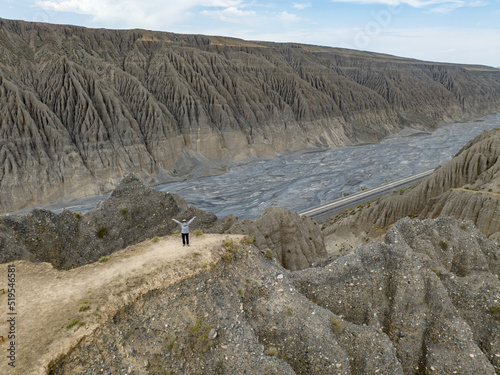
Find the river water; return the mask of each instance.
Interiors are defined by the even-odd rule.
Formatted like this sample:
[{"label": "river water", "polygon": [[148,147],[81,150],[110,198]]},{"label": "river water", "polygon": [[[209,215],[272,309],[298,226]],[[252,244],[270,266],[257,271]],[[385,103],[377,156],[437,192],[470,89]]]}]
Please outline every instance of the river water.
[{"label": "river water", "polygon": [[[266,161],[259,161],[231,168],[223,175],[193,179],[156,186],[155,189],[179,194],[189,203],[218,216],[223,217],[231,213],[241,219],[245,218],[256,219],[267,207],[278,206],[294,211],[299,211],[340,198],[344,194],[353,194],[365,188],[371,188],[423,171],[434,168],[447,162],[470,140],[483,131],[500,127],[500,114],[486,116],[477,122],[457,123],[443,126],[431,133],[421,133],[410,136],[389,138],[380,143],[333,149],[319,152],[298,153],[280,156]],[[92,209],[98,200],[107,198],[105,195],[68,202],[40,206],[59,213],[63,206],[74,211],[86,212]]]}]

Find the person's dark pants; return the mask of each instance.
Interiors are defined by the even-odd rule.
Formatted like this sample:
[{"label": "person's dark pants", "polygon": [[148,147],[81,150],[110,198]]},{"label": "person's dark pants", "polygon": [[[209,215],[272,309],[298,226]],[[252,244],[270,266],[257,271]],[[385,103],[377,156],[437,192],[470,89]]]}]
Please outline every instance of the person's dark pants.
[{"label": "person's dark pants", "polygon": [[182,240],[184,246],[186,244],[189,245],[189,233],[182,233]]}]

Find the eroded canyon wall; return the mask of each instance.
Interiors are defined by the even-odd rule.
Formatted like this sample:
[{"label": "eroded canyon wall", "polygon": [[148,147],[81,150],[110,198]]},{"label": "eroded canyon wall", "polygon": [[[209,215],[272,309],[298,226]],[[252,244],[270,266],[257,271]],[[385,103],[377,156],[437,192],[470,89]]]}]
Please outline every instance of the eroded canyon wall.
[{"label": "eroded canyon wall", "polygon": [[238,39],[135,30],[108,30],[15,21],[0,19],[0,202],[0,210],[8,211],[38,202],[48,201],[64,196],[84,196],[111,190],[125,174],[134,172],[150,183],[167,181],[174,170],[188,176],[193,162],[207,165],[201,173],[217,173],[229,163],[246,161],[251,157],[307,147],[331,147],[375,141],[406,126],[429,129],[439,123],[497,111],[500,107],[500,71],[493,68],[430,63],[378,54],[295,44],[279,44],[243,41]]}]

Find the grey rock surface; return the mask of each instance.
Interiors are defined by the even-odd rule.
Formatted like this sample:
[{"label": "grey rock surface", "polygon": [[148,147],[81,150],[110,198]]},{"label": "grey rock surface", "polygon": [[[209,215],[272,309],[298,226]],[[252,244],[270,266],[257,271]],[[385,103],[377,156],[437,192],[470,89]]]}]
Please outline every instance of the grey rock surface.
[{"label": "grey rock surface", "polygon": [[19,217],[0,217],[0,263],[18,259],[23,259],[35,262],[49,262],[57,269],[69,269],[93,262],[129,245],[159,236],[170,234],[180,228],[171,219],[189,219],[194,216],[198,217],[190,227],[193,231],[200,227],[209,227],[217,221],[217,217],[187,205],[182,198],[176,195],[158,191],[145,187],[136,176],[128,175],[119,184],[108,199],[100,203],[94,210],[87,214],[73,213],[67,210],[58,215],[46,210],[34,210],[30,213]]},{"label": "grey rock surface", "polygon": [[292,282],[298,290],[316,303],[352,323],[378,328],[388,336],[396,349],[398,358],[405,374],[453,374],[494,374],[500,371],[498,354],[500,349],[498,315],[500,288],[498,273],[500,250],[497,244],[487,239],[472,223],[448,218],[419,221],[406,218],[399,221],[389,230],[383,242],[373,242],[357,249],[321,269],[300,270],[292,275]]},{"label": "grey rock surface", "polygon": [[276,207],[265,209],[265,212],[254,221],[246,219],[235,223],[225,232],[235,234],[245,234],[255,239],[255,243],[258,248],[265,250],[270,250],[275,258],[286,268],[290,270],[296,270],[310,267],[320,259],[326,257],[324,238],[319,225],[313,220],[309,218],[303,217],[284,209]]},{"label": "grey rock surface", "polygon": [[185,177],[221,173],[225,167],[261,155],[312,147],[331,147],[377,141],[406,127],[429,130],[437,124],[498,111],[500,107],[500,73],[493,68],[430,63],[371,53],[296,44],[279,44],[246,41],[229,38],[186,35],[142,30],[97,30],[65,25],[55,25],[0,19],[0,194],[0,210],[7,212],[37,203],[52,201],[62,197],[81,197],[111,191],[125,175],[132,172],[151,184],[176,178],[181,171]]},{"label": "grey rock surface", "polygon": [[[76,373],[83,370],[113,373],[130,370],[136,373],[278,374],[491,374],[499,374],[498,354],[500,349],[498,315],[500,288],[498,273],[500,248],[477,230],[473,223],[442,218],[435,220],[400,220],[388,233],[384,242],[373,242],[357,249],[325,266],[296,271],[285,270],[275,259],[271,260],[252,244],[244,242],[231,249],[231,257],[222,257],[219,262],[191,277],[142,296],[120,311],[70,352],[52,364],[50,374]],[[221,245],[220,252],[228,251],[227,245]]]}]

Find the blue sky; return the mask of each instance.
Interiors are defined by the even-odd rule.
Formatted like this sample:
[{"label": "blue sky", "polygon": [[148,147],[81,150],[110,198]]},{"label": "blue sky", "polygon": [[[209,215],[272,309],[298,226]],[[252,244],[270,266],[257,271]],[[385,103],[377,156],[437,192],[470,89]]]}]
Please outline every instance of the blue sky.
[{"label": "blue sky", "polygon": [[500,1],[496,0],[299,0],[295,1],[273,0],[267,1],[247,0],[0,0],[0,17],[61,24],[71,24],[89,27],[122,29],[139,28],[180,33],[231,36],[245,39],[281,42],[296,42],[378,52],[430,61],[488,65],[500,68]]}]

